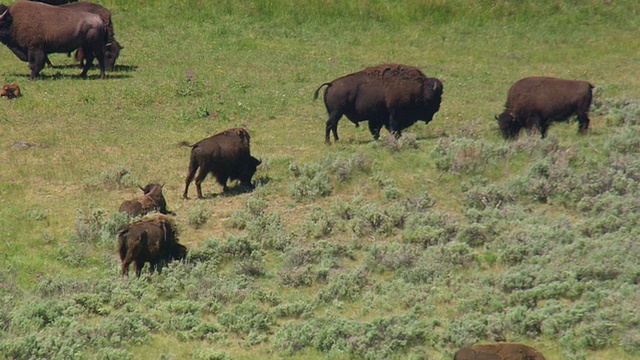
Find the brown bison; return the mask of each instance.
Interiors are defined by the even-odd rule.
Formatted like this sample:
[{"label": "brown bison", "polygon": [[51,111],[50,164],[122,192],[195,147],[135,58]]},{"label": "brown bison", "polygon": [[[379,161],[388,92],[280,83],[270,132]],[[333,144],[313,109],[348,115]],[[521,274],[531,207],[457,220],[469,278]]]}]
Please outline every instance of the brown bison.
[{"label": "brown bison", "polygon": [[85,78],[94,58],[98,59],[101,79],[105,77],[104,54],[108,40],[106,27],[100,16],[93,14],[31,1],[19,1],[9,7],[0,4],[0,41],[4,44],[21,60],[28,61],[31,72],[30,79],[35,79],[43,68],[48,54],[53,53],[68,53],[79,48],[84,48],[86,62],[80,75]]},{"label": "brown bison", "polygon": [[165,199],[162,192],[163,185],[150,183],[144,187],[140,187],[144,194],[139,198],[132,200],[127,200],[122,203],[119,208],[119,212],[125,212],[131,217],[135,217],[147,214],[148,213],[154,211],[164,214],[168,213]]},{"label": "brown bison", "polygon": [[533,348],[523,344],[515,343],[496,343],[494,344],[476,345],[461,349],[454,355],[454,360],[545,360],[545,357],[539,352]]},{"label": "brown bison", "polygon": [[325,143],[330,144],[330,132],[333,132],[334,140],[338,142],[337,126],[340,118],[344,115],[357,126],[359,122],[368,121],[369,129],[375,140],[379,138],[380,129],[384,126],[397,138],[401,136],[401,131],[421,120],[427,123],[431,121],[435,113],[439,110],[443,89],[441,81],[436,78],[427,78],[417,67],[395,64],[387,64],[367,68],[361,71],[341,77],[330,82],[322,84],[314,93],[315,101],[321,88],[327,86],[324,95],[324,101],[329,117],[326,123]]},{"label": "brown bison", "polygon": [[20,86],[16,83],[12,83],[10,84],[5,84],[3,85],[1,90],[0,91],[0,97],[5,97],[8,99],[12,99],[21,96]]},{"label": "brown bison", "polygon": [[[116,61],[120,52],[123,48],[115,39],[115,34],[110,11],[101,5],[99,4],[82,1],[68,3],[61,6],[65,8],[92,13],[100,16],[107,29],[107,43],[105,49],[105,68],[108,70],[114,70]],[[74,55],[74,59],[81,64],[84,64],[84,48],[79,48]]]},{"label": "brown bison", "polygon": [[239,180],[242,186],[253,188],[251,180],[256,171],[257,166],[262,162],[250,155],[250,136],[245,128],[233,128],[221,132],[191,145],[191,150],[189,168],[185,183],[183,198],[188,200],[188,189],[195,176],[196,170],[200,169],[195,180],[198,198],[203,198],[201,184],[207,175],[211,173],[219,184],[223,187],[223,191],[228,191],[227,180]]},{"label": "brown bison", "polygon": [[128,275],[129,265],[133,262],[137,278],[139,277],[145,263],[149,263],[151,272],[156,270],[160,271],[164,263],[174,260],[180,260],[186,257],[187,251],[186,247],[178,243],[175,224],[171,218],[165,215],[157,214],[152,217],[136,222],[130,224],[120,231],[118,235],[118,249],[122,267],[122,276]]},{"label": "brown bison", "polygon": [[590,121],[588,114],[591,105],[593,85],[586,81],[567,80],[548,77],[528,77],[520,80],[513,84],[509,90],[504,112],[496,117],[501,131],[505,139],[516,139],[522,128],[526,128],[529,134],[539,130],[543,139],[551,123],[555,121],[564,121],[573,115],[577,116],[579,124],[579,131],[582,135],[587,133]]}]

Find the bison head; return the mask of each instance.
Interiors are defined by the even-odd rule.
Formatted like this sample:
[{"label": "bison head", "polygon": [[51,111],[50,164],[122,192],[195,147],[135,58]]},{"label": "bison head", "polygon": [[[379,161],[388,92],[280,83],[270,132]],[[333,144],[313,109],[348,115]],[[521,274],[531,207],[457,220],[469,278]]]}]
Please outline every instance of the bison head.
[{"label": "bison head", "polygon": [[254,187],[251,181],[253,176],[257,170],[257,166],[261,164],[261,160],[259,160],[252,156],[250,156],[243,169],[240,175],[239,179],[242,185],[249,187],[253,189]]},{"label": "bison head", "polygon": [[435,78],[430,78],[426,81],[424,92],[423,90],[424,102],[426,105],[426,116],[423,120],[427,123],[431,121],[435,113],[439,111],[442,98],[443,88],[443,84],[439,79]]},{"label": "bison head", "polygon": [[13,20],[8,7],[0,3],[0,38],[4,44],[6,43],[5,38],[10,37],[11,27]]},{"label": "bison head", "polygon": [[104,53],[105,59],[105,69],[112,71],[115,69],[115,63],[118,57],[120,52],[124,47],[122,46],[114,39],[114,40],[110,42],[106,45],[105,54]]},{"label": "bison head", "polygon": [[507,111],[506,111],[495,117],[504,138],[507,139],[515,139],[518,135],[523,126],[516,118],[515,116]]}]

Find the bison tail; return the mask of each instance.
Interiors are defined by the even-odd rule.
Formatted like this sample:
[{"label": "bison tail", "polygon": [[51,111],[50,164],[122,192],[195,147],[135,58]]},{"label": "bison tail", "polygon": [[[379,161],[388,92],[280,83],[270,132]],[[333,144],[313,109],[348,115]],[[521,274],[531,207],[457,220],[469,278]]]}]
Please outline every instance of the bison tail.
[{"label": "bison tail", "polygon": [[189,147],[193,147],[197,144],[191,144],[186,141],[183,141],[178,144],[181,146]]},{"label": "bison tail", "polygon": [[118,248],[121,261],[125,260],[128,249],[127,245],[127,239],[128,229],[124,229],[119,232],[118,237],[119,248]]},{"label": "bison tail", "polygon": [[314,97],[313,99],[314,101],[317,100],[319,93],[320,89],[326,85],[328,87],[332,85],[332,83],[328,82],[330,83],[324,83],[318,87],[316,91],[314,93]]}]

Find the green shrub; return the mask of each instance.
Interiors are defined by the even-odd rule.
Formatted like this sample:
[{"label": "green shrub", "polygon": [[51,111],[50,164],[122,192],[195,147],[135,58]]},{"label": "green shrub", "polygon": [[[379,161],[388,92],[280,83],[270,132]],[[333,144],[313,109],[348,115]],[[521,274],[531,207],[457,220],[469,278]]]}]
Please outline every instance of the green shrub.
[{"label": "green shrub", "polygon": [[190,207],[187,211],[187,220],[188,224],[197,229],[198,228],[207,223],[211,215],[211,211],[206,207],[205,201],[197,200],[194,206]]},{"label": "green shrub", "polygon": [[333,187],[329,181],[329,175],[321,164],[317,163],[312,163],[304,165],[299,165],[295,162],[290,164],[289,169],[292,173],[294,177],[294,181],[290,184],[290,195],[297,201],[301,201],[310,200],[331,195],[333,191]]}]

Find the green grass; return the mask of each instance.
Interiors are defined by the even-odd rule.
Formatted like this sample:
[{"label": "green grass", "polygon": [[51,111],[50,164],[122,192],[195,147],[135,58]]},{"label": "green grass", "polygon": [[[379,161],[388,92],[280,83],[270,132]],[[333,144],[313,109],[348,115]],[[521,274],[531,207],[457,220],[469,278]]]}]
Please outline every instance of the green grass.
[{"label": "green grass", "polygon": [[[520,341],[540,349],[548,359],[633,359],[640,354],[637,310],[639,278],[637,239],[640,180],[638,149],[640,81],[637,76],[640,25],[635,2],[568,1],[546,2],[441,1],[290,1],[109,1],[103,4],[112,11],[117,40],[125,46],[116,68],[103,82],[92,69],[87,80],[77,79],[80,69],[67,66],[43,69],[44,78],[28,82],[29,68],[6,49],[0,49],[0,80],[20,83],[23,97],[0,103],[0,358],[316,358],[450,358],[460,346],[499,340]],[[313,92],[322,83],[385,61],[413,65],[444,82],[443,105],[431,123],[413,125],[397,145],[384,136],[374,143],[365,125],[357,128],[344,118],[339,124],[340,143],[323,145],[326,114],[322,101],[312,101]],[[162,182],[168,207],[176,213],[181,242],[190,248],[190,260],[139,280],[120,278],[113,225],[119,222],[116,211],[122,201],[138,195],[137,183]],[[509,86],[520,77],[540,75],[589,80],[597,89],[590,134],[578,136],[576,123],[552,125],[547,140],[524,136],[515,143],[502,140],[493,117],[502,110]],[[210,178],[203,183],[206,201],[181,200],[189,151],[179,143],[191,143],[232,126],[246,126],[252,137],[252,153],[263,161],[255,177],[255,192],[219,196],[221,188]],[[38,145],[21,151],[10,146],[18,140]],[[65,55],[51,55],[54,65],[70,65]]]}]

